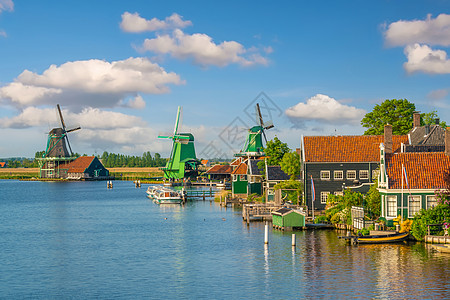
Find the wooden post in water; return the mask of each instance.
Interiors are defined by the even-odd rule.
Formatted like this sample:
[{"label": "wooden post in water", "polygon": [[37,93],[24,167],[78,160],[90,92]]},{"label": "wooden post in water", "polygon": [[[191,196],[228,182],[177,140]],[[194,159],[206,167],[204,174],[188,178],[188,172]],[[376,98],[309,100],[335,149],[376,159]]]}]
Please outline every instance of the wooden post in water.
[{"label": "wooden post in water", "polygon": [[296,235],[294,234],[292,234],[292,247],[295,247],[296,245]]},{"label": "wooden post in water", "polygon": [[266,221],[265,226],[264,242],[266,244],[268,244],[268,225]]}]

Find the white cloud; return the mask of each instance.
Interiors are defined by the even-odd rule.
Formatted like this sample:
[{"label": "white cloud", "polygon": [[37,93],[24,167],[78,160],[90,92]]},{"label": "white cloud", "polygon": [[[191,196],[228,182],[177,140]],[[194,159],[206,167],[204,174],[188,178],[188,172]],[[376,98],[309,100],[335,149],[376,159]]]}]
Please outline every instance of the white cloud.
[{"label": "white cloud", "polygon": [[[196,33],[191,35],[187,34],[177,28],[171,35],[159,35],[155,38],[145,40],[140,50],[145,51],[149,51],[160,54],[168,54],[178,59],[192,59],[194,63],[202,66],[213,65],[222,67],[234,63],[244,66],[250,66],[259,64],[264,65],[268,65],[268,60],[252,48],[246,50],[240,43],[233,41],[225,41],[219,44],[214,43],[211,37],[205,34]],[[271,48],[266,48],[266,52],[270,54]]]},{"label": "white cloud", "polygon": [[0,30],[0,37],[7,37],[7,35],[5,31],[4,30]]},{"label": "white cloud", "polygon": [[318,94],[306,100],[306,103],[300,102],[294,106],[287,109],[285,113],[294,124],[299,127],[303,127],[305,121],[313,121],[324,122],[330,124],[358,124],[366,112],[362,109],[342,104],[336,100],[326,95]]},{"label": "white cloud", "polygon": [[440,14],[434,20],[429,14],[425,20],[419,20],[407,21],[401,20],[390,24],[384,34],[386,44],[390,46],[403,46],[416,43],[432,45],[450,46],[450,15],[446,14]]},{"label": "white cloud", "polygon": [[[81,108],[86,106],[99,107],[113,107],[118,105],[128,96],[139,93],[154,94],[160,94],[169,92],[169,83],[178,85],[184,83],[176,73],[167,72],[161,67],[146,58],[129,58],[125,60],[109,62],[95,59],[82,61],[67,62],[59,66],[52,65],[40,75],[25,69],[14,81],[0,89],[0,98],[6,99],[20,107],[24,105],[53,104],[58,103],[65,105],[77,106]],[[142,107],[142,97],[133,104]]]},{"label": "white cloud", "polygon": [[192,21],[183,21],[181,16],[175,13],[170,16],[165,18],[165,20],[160,20],[156,18],[149,20],[144,19],[137,13],[132,13],[126,12],[122,14],[122,20],[120,24],[121,29],[126,32],[131,32],[136,33],[148,31],[154,31],[171,29],[178,28],[183,28],[192,25]]},{"label": "white cloud", "polygon": [[450,60],[447,59],[447,53],[442,50],[432,50],[429,46],[425,45],[414,44],[406,47],[404,51],[407,57],[408,61],[404,65],[405,70],[409,73],[420,72],[431,74],[450,74]]},{"label": "white cloud", "polygon": [[446,89],[441,89],[437,90],[434,90],[429,93],[428,92],[427,98],[431,99],[432,100],[441,100],[445,98],[449,93],[450,92]]},{"label": "white cloud", "polygon": [[14,9],[14,4],[12,0],[0,0],[0,14],[3,11],[13,11]]}]

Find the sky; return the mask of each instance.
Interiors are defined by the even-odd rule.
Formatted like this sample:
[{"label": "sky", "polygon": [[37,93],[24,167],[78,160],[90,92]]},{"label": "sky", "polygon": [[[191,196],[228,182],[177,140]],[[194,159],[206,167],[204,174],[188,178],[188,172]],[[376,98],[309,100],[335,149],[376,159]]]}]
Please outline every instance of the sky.
[{"label": "sky", "polygon": [[302,135],[360,135],[365,130],[360,123],[365,114],[386,99],[409,99],[421,113],[436,111],[442,121],[450,122],[450,2],[445,0],[425,1],[404,0],[354,1],[170,1],[105,1],[46,1],[0,0],[0,157],[34,157],[36,152],[45,150],[48,131],[61,126],[55,106],[60,104],[67,130],[80,125],[81,129],[68,134],[73,151],[82,154],[120,153],[139,156],[148,151],[168,157],[172,144],[170,140],[157,138],[161,134],[173,134],[178,105],[182,107],[182,121],[177,132],[191,132],[194,136],[198,158],[229,158],[243,146],[248,128],[258,124],[255,107],[259,102],[264,123],[273,122],[274,128],[266,130],[267,139],[278,138],[292,149],[299,148]]}]

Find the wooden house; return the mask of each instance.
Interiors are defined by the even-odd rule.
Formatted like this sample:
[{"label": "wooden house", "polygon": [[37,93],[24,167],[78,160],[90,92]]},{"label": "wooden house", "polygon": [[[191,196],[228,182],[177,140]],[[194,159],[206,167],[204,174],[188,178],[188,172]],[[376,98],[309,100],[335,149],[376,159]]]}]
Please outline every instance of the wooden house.
[{"label": "wooden house", "polygon": [[301,211],[300,211],[284,207],[272,212],[272,219],[273,227],[283,230],[291,230],[295,228],[301,228],[305,226],[305,214]]},{"label": "wooden house", "polygon": [[205,173],[208,177],[208,179],[213,180],[230,181],[233,168],[231,165],[214,165],[205,172]]},{"label": "wooden house", "polygon": [[444,172],[450,172],[450,127],[445,132],[445,152],[417,152],[395,153],[388,153],[384,144],[381,144],[379,152],[380,160],[380,172],[378,181],[378,189],[381,195],[381,214],[388,226],[392,226],[393,219],[399,216],[406,218],[413,218],[416,213],[423,209],[427,209],[436,205],[437,201],[435,194],[436,190],[442,190],[447,188],[444,178]]},{"label": "wooden house", "polygon": [[[266,170],[265,177],[264,188],[266,192],[266,201],[269,202],[277,200],[275,199],[276,191],[274,190],[274,186],[279,183],[290,179],[290,176],[285,173],[281,170],[281,166],[270,166],[266,165]],[[279,201],[281,202],[281,198]]]},{"label": "wooden house", "polygon": [[436,120],[436,124],[430,125],[420,126],[420,113],[414,113],[413,118],[413,127],[408,134],[408,144],[403,145],[402,152],[444,152],[445,148],[445,129],[439,125],[439,120]]},{"label": "wooden house", "polygon": [[[327,200],[329,194],[342,195],[344,189],[348,188],[352,188],[363,193],[368,191],[370,186],[378,175],[379,161],[379,145],[384,142],[389,149],[388,152],[399,152],[403,144],[408,144],[408,135],[396,136],[392,136],[392,126],[385,125],[385,135],[361,136],[306,136],[302,137],[302,149],[301,153],[302,167],[302,178],[304,186],[304,198],[309,209],[324,210]],[[312,184],[311,177],[314,183],[315,199],[313,204],[311,191]]]},{"label": "wooden house", "polygon": [[75,160],[65,165],[66,172],[67,176],[65,178],[69,179],[82,180],[104,180],[109,178],[109,171],[107,170],[96,156],[81,156]]},{"label": "wooden house", "polygon": [[243,197],[247,197],[248,180],[247,171],[247,163],[242,160],[239,161],[241,162],[237,165],[235,167],[231,174],[232,178],[232,195],[234,196]]}]

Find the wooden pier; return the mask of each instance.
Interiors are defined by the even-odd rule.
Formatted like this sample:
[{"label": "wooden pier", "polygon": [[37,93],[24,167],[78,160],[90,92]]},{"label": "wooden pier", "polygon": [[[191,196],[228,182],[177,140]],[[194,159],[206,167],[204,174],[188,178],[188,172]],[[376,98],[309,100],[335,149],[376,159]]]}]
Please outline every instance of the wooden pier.
[{"label": "wooden pier", "polygon": [[442,236],[426,235],[425,237],[425,241],[426,243],[437,244],[450,244],[450,236]]}]

